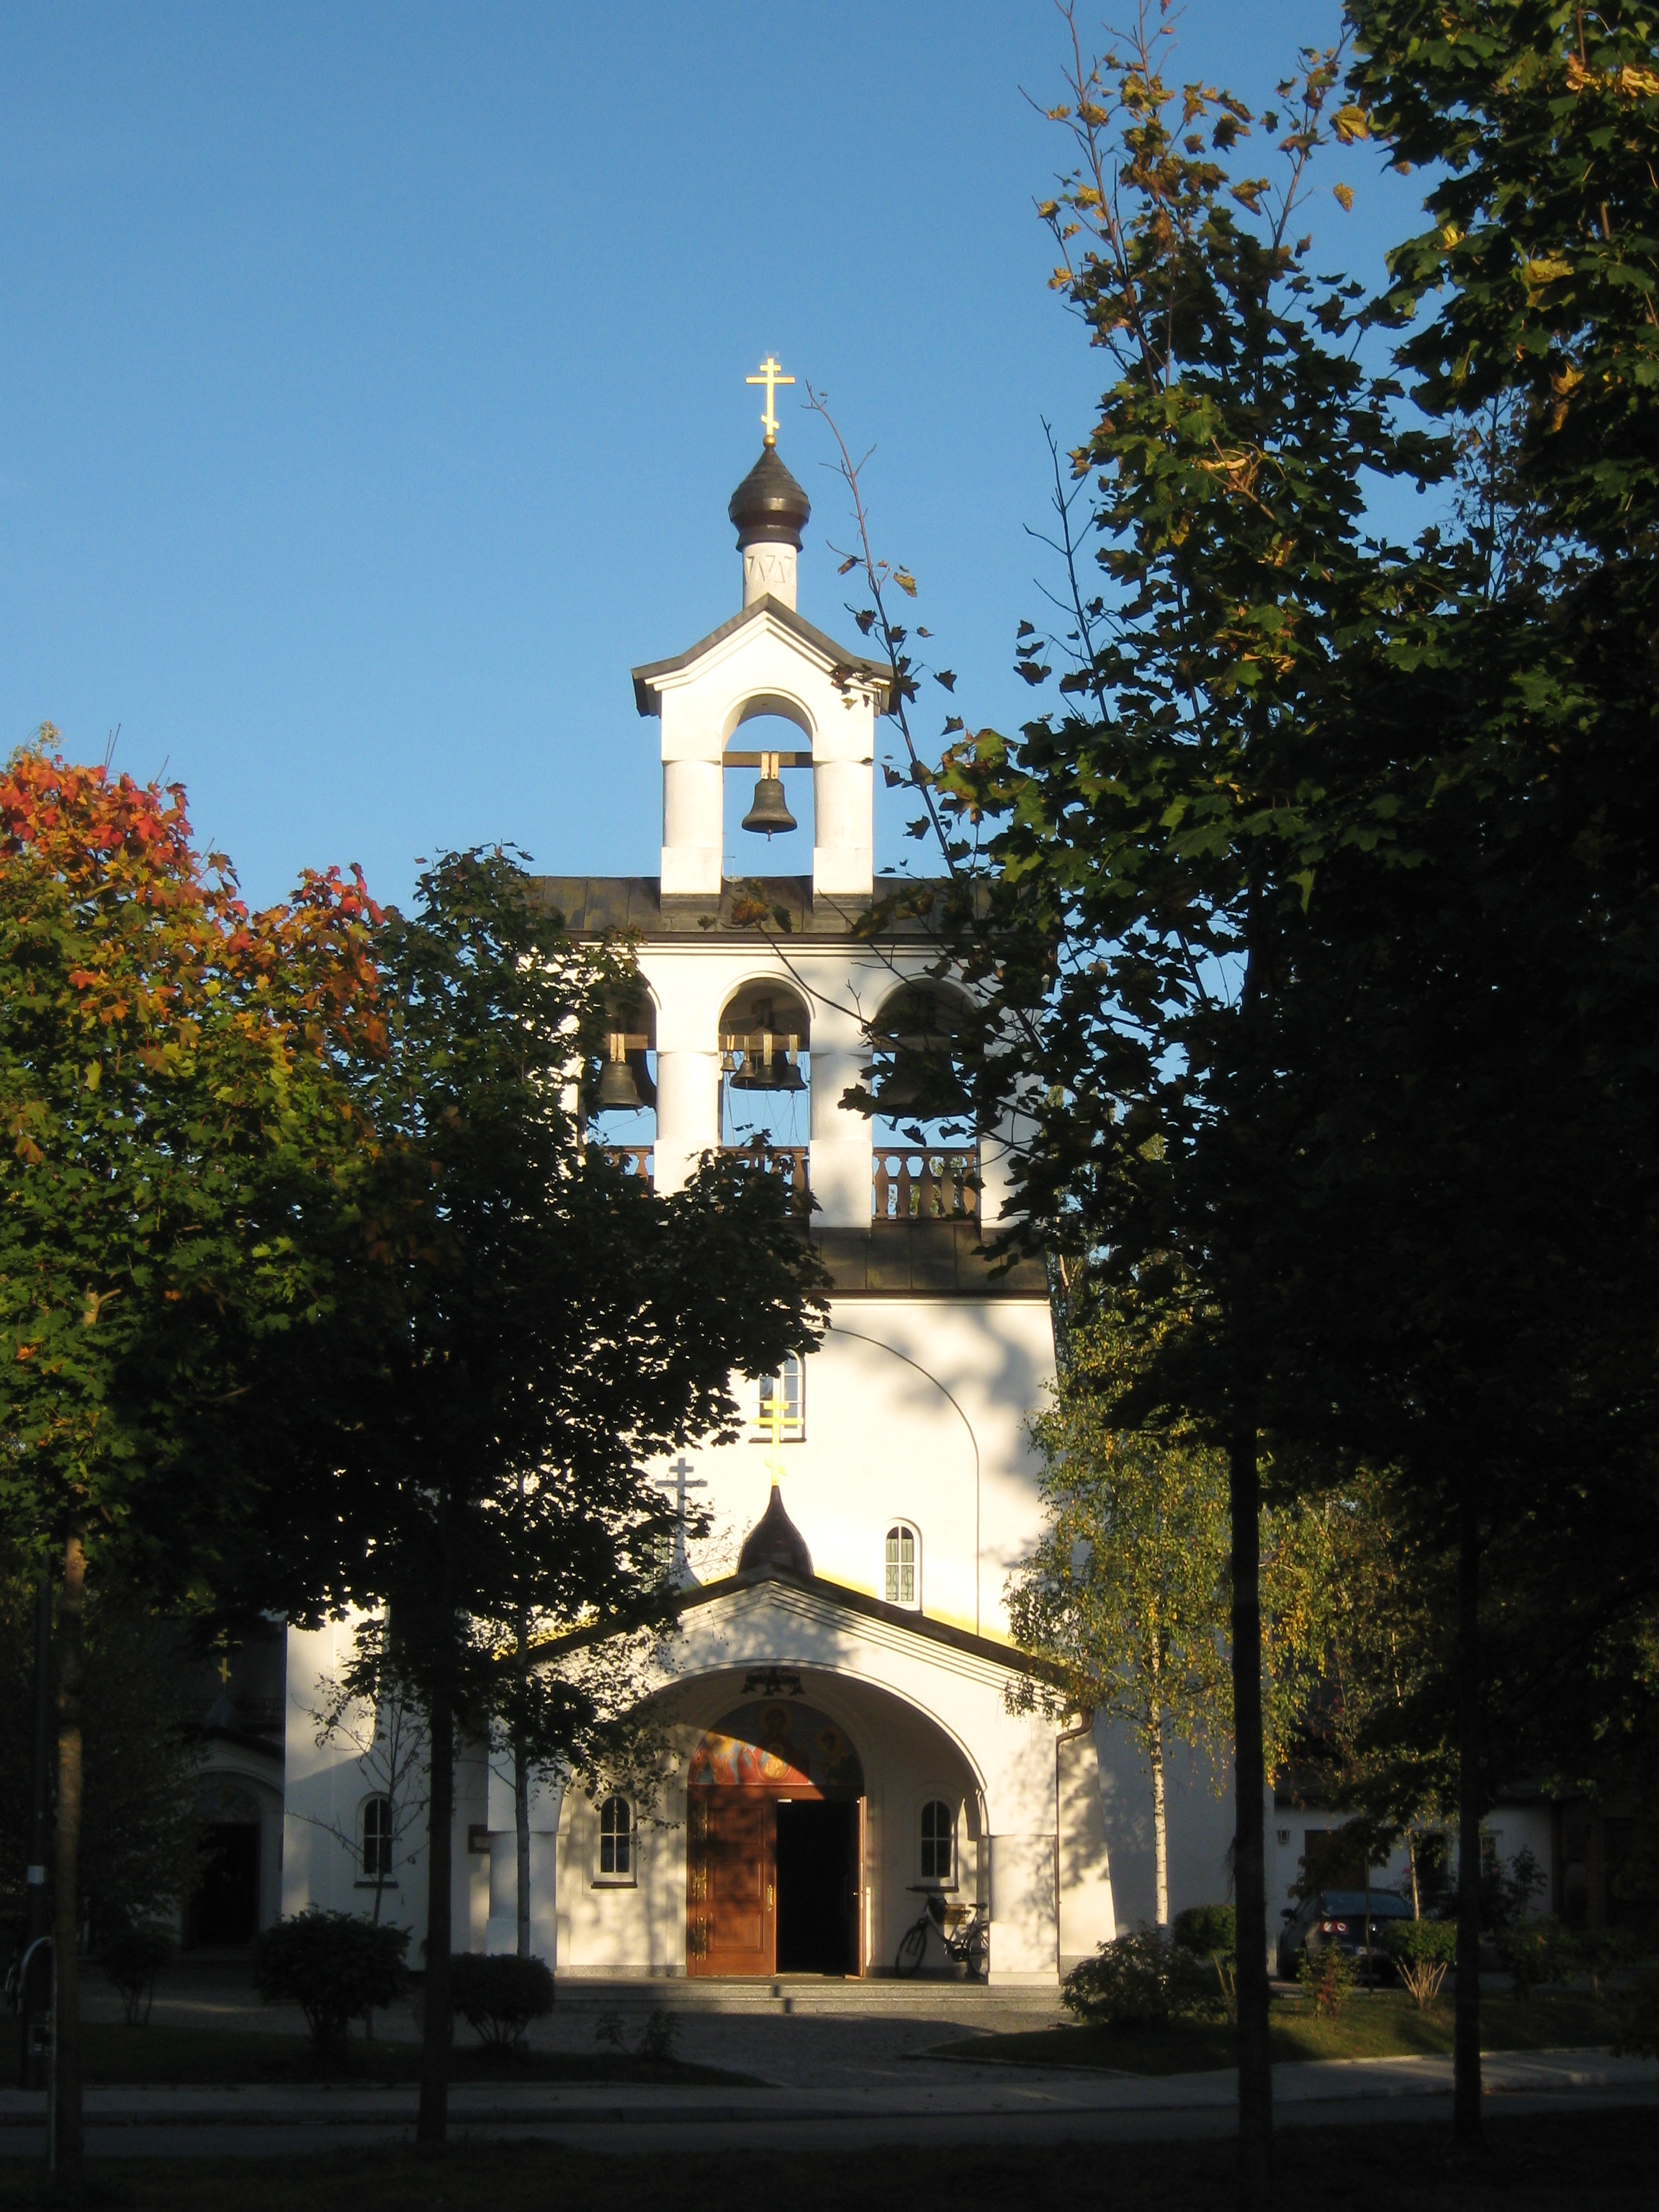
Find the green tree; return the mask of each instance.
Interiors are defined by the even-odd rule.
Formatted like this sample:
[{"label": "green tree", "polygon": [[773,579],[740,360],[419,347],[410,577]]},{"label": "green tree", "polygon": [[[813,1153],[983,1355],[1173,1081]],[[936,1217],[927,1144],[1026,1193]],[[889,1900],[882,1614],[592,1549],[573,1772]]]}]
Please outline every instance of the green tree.
[{"label": "green tree", "polygon": [[[669,1623],[673,1599],[662,1565],[672,1513],[644,1474],[652,1458],[696,1438],[735,1432],[732,1372],[764,1373],[811,1340],[816,1265],[776,1181],[730,1155],[706,1162],[681,1192],[660,1196],[585,1141],[580,1097],[632,975],[625,952],[576,947],[506,853],[449,855],[423,873],[412,914],[389,913],[377,938],[390,1039],[363,1102],[379,1146],[362,1228],[337,1260],[344,1292],[303,1399],[272,1369],[263,1405],[271,1508],[249,1590],[301,1613],[362,1607],[374,1614],[353,1686],[373,1696],[392,1679],[410,1687],[425,1711],[430,1749],[424,2031],[418,2140],[440,2144],[446,2129],[454,1757],[459,1733],[516,1736],[538,1764],[577,1765],[605,1757],[626,1699],[628,1650]],[[525,1640],[544,1650],[577,1629],[592,1656],[523,1666]]]},{"label": "green tree", "polygon": [[1013,1098],[1030,1112],[1023,1234],[1047,1239],[1131,1289],[1146,1267],[1173,1261],[1193,1288],[1190,1324],[1162,1338],[1154,1365],[1114,1419],[1136,1429],[1170,1406],[1227,1456],[1235,1752],[1242,2181],[1247,2202],[1265,2203],[1271,2188],[1260,1542],[1278,1349],[1273,1228],[1290,1161],[1317,1103],[1284,1060],[1276,1030],[1301,917],[1328,849],[1386,842],[1393,799],[1350,739],[1357,697],[1389,688],[1389,650],[1424,592],[1415,565],[1367,541],[1363,478],[1438,467],[1436,451],[1393,425],[1394,387],[1369,377],[1356,352],[1358,287],[1316,278],[1297,216],[1322,148],[1364,124],[1335,103],[1339,58],[1311,55],[1261,127],[1279,149],[1279,184],[1247,166],[1256,119],[1238,99],[1199,83],[1177,92],[1164,78],[1163,33],[1143,33],[1124,56],[1092,63],[1079,44],[1056,122],[1072,135],[1076,164],[1045,210],[1061,254],[1054,278],[1109,361],[1109,385],[1060,507],[1073,603],[1058,640],[1024,629],[1020,672],[1041,684],[1063,655],[1061,713],[1030,722],[1016,744],[989,731],[959,738],[942,772],[946,802],[988,854],[994,872],[962,901],[958,952],[986,988],[981,1113]]},{"label": "green tree", "polygon": [[[1391,0],[1353,0],[1353,96],[1389,159],[1426,171],[1430,227],[1390,257],[1395,284],[1377,318],[1405,330],[1397,351],[1418,404],[1457,435],[1473,466],[1455,528],[1458,580],[1424,627],[1424,665],[1400,684],[1391,783],[1395,835],[1418,864],[1409,881],[1334,851],[1322,860],[1303,972],[1323,975],[1284,1058],[1322,1068],[1323,1115],[1303,1164],[1322,1195],[1309,1224],[1310,1297],[1286,1333],[1304,1365],[1298,1407],[1392,1474],[1397,1528],[1420,1561],[1443,1563],[1454,1632],[1413,1698],[1419,1744],[1455,1773],[1460,1840],[1455,2125],[1464,2140],[1480,2134],[1480,1822],[1498,1776],[1567,1763],[1621,1719],[1619,1653],[1655,1591],[1656,1476],[1651,1238],[1656,1209],[1653,1039],[1659,1028],[1653,763],[1658,724],[1654,412],[1659,386],[1659,253],[1652,184],[1659,130],[1652,10],[1458,0],[1431,16]],[[1324,1020],[1340,978],[1344,1021]]]},{"label": "green tree", "polygon": [[[1031,1425],[1045,1461],[1040,1485],[1048,1519],[1036,1550],[1010,1581],[1010,1619],[1016,1640],[1061,1669],[1066,1705],[1126,1723],[1147,1763],[1152,1790],[1157,1926],[1170,1926],[1165,1754],[1175,1741],[1218,1751],[1231,1723],[1226,1649],[1228,1534],[1225,1457],[1178,1425],[1168,1432],[1130,1431],[1114,1425],[1108,1412],[1144,1358],[1139,1338],[1108,1310],[1091,1314],[1066,1330],[1055,1401]],[[1045,1696],[1045,1686],[1025,1677],[1010,1696],[1028,1710]]]},{"label": "green tree", "polygon": [[[1032,1425],[1045,1462],[1040,1482],[1048,1518],[1038,1547],[1010,1582],[1011,1620],[1017,1641],[1047,1659],[1064,1689],[1026,1677],[1010,1694],[1023,1710],[1045,1699],[1126,1722],[1147,1762],[1152,1790],[1157,1925],[1170,1926],[1166,1752],[1176,1741],[1221,1755],[1231,1735],[1227,1458],[1176,1413],[1158,1428],[1128,1430],[1112,1418],[1149,1368],[1161,1335],[1186,1318],[1176,1313],[1151,1324],[1085,1285],[1070,1303],[1078,1315],[1061,1333],[1062,1359],[1053,1404]],[[1326,1668],[1333,1595],[1328,1516],[1322,1510],[1294,1504],[1263,1515],[1262,1574],[1264,1729],[1269,1771],[1282,1764]]]},{"label": "green tree", "polygon": [[[146,1600],[112,1577],[89,1587],[85,1613],[82,1706],[85,1779],[85,1833],[78,1876],[82,1908],[100,1932],[169,1916],[191,1886],[196,1865],[197,1823],[191,1808],[201,1753],[189,1738],[181,1659],[185,1645],[179,1623],[160,1616]],[[0,1575],[0,1770],[16,1781],[0,1801],[0,1843],[5,1853],[0,1889],[9,1911],[21,1907],[29,1841],[29,1793],[22,1784],[31,1769],[36,1577],[13,1571]]]},{"label": "green tree", "polygon": [[46,728],[0,775],[0,1522],[25,1556],[59,1558],[57,1668],[58,1739],[54,1909],[58,1997],[55,2160],[64,2187],[78,2189],[82,2161],[76,1965],[83,1788],[82,1622],[87,1577],[112,1562],[125,1582],[155,1596],[199,1587],[245,1502],[193,1428],[239,1390],[252,1340],[314,1312],[325,1290],[304,1229],[350,1167],[359,1132],[340,1066],[373,1018],[368,901],[360,882],[310,875],[289,906],[250,915],[223,858],[193,848],[182,792],[69,764]]}]

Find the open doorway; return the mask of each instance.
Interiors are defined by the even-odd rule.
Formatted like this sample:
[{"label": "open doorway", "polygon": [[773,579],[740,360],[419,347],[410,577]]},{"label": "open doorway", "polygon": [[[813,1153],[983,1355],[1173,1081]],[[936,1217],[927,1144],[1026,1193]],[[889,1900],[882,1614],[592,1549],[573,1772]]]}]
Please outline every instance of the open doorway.
[{"label": "open doorway", "polygon": [[775,1805],[777,1902],[776,1961],[778,1972],[846,1976],[858,1972],[856,1937],[858,1805],[841,1801],[779,1801]]}]

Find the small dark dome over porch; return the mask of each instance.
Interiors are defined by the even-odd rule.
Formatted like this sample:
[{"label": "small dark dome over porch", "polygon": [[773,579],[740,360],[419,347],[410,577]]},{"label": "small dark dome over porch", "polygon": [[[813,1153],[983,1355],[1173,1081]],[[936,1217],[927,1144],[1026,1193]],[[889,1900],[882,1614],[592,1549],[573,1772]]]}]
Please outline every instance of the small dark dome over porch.
[{"label": "small dark dome over porch", "polygon": [[807,1544],[785,1510],[778,1486],[775,1482],[765,1513],[745,1539],[738,1558],[738,1571],[741,1573],[772,1566],[810,1579],[814,1572]]}]

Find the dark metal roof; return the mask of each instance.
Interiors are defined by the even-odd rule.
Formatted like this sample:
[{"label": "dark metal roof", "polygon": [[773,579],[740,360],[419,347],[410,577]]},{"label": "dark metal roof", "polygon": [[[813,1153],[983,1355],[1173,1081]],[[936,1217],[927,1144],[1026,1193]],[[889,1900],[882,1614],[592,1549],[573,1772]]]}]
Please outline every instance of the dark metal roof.
[{"label": "dark metal roof", "polygon": [[797,638],[825,657],[832,666],[890,689],[895,675],[891,665],[852,653],[773,595],[765,593],[680,654],[631,670],[637,709],[641,716],[659,714],[659,702],[650,688],[652,681],[684,669],[744,625],[769,613]]},{"label": "dark metal roof", "polygon": [[1003,1298],[1047,1302],[1049,1293],[1046,1266],[1040,1255],[1022,1253],[1005,1265],[990,1257],[981,1246],[980,1224],[971,1218],[876,1222],[868,1229],[811,1226],[810,1238],[830,1276],[830,1295],[836,1299],[893,1297]]},{"label": "dark metal roof", "polygon": [[729,518],[737,530],[738,548],[760,542],[788,543],[799,550],[802,531],[811,516],[810,500],[780,458],[774,446],[764,445],[760,457],[732,495],[728,507]]},{"label": "dark metal roof", "polygon": [[928,938],[939,933],[939,902],[946,887],[941,883],[902,877],[877,877],[871,900],[822,896],[814,901],[811,876],[793,875],[726,879],[718,901],[661,897],[659,878],[649,877],[531,877],[531,894],[543,907],[557,912],[574,937],[593,938],[613,933],[635,933],[647,940],[689,938],[705,942],[735,938],[751,943],[773,934],[799,939],[847,939],[859,933],[872,907],[895,901],[897,909],[883,923],[880,937]]}]

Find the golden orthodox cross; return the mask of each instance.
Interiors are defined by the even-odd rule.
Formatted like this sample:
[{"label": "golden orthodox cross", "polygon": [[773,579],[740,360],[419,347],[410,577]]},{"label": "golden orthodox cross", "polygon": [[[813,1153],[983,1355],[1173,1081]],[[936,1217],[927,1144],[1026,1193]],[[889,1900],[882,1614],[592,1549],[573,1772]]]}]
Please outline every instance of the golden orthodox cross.
[{"label": "golden orthodox cross", "polygon": [[774,1482],[781,1485],[785,1471],[781,1460],[781,1447],[786,1432],[799,1431],[799,1420],[790,1417],[786,1399],[780,1390],[775,1389],[774,1394],[763,1402],[760,1419],[769,1433],[770,1447],[768,1466]]},{"label": "golden orthodox cross", "polygon": [[747,385],[765,385],[767,403],[762,419],[765,434],[764,442],[767,447],[775,447],[778,424],[774,410],[775,387],[779,385],[793,385],[794,377],[782,374],[775,358],[769,354],[758,374],[745,377]]}]

